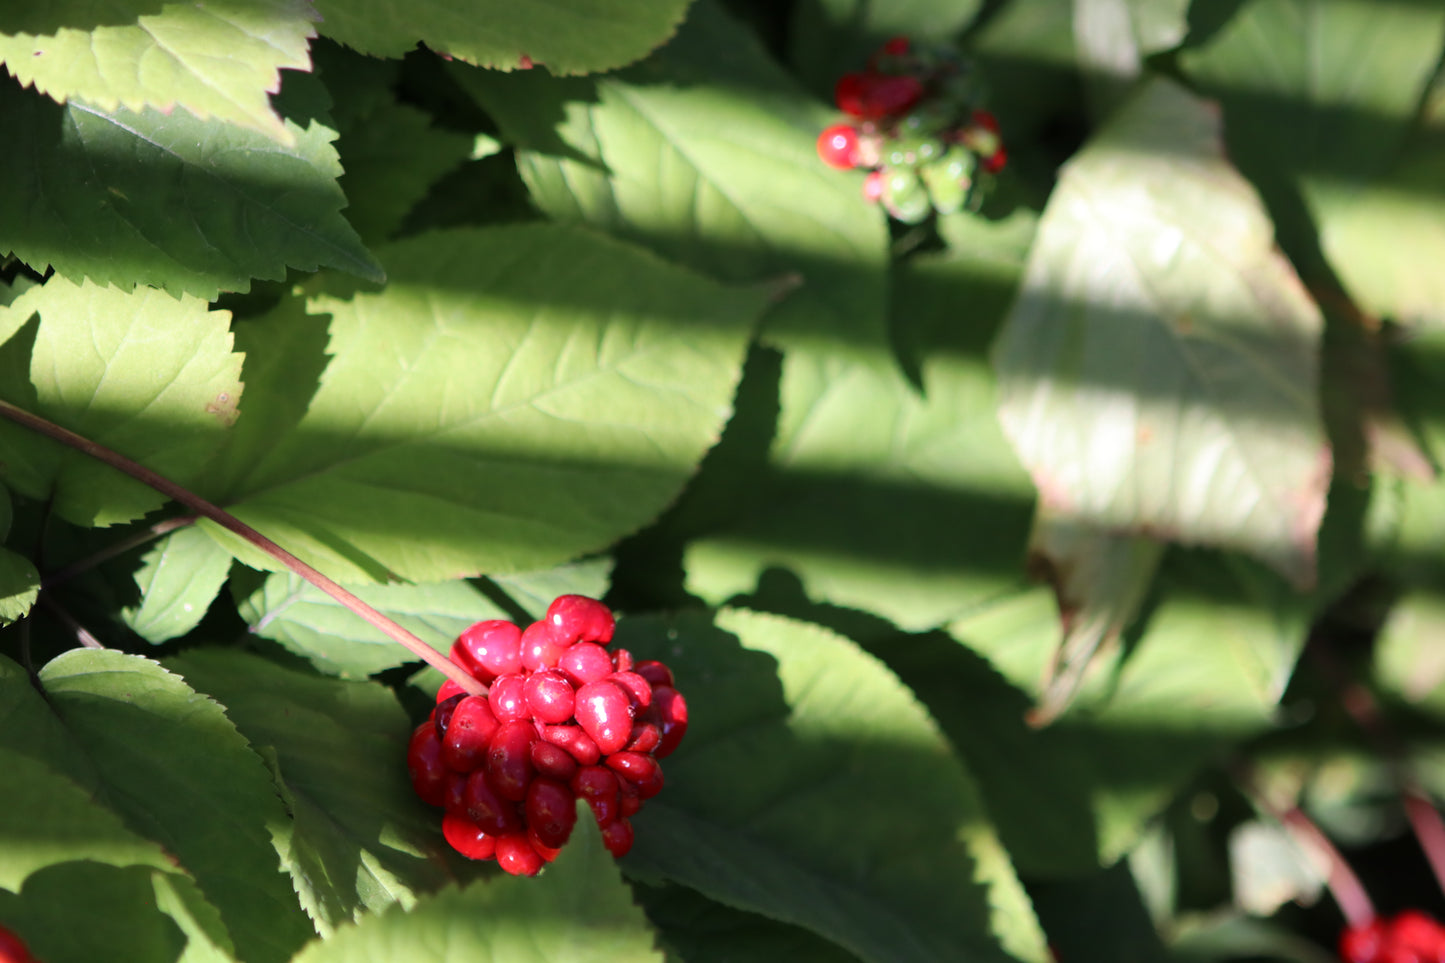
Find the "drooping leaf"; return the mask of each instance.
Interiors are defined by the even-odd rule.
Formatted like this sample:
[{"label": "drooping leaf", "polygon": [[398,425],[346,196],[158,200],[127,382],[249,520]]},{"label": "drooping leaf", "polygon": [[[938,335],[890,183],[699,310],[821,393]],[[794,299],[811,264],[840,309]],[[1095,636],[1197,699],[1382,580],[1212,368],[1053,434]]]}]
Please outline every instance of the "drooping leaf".
[{"label": "drooping leaf", "polygon": [[123,610],[120,616],[130,628],[147,641],[157,643],[183,635],[199,624],[229,575],[232,560],[230,555],[205,534],[192,526],[187,526],[163,538],[144,558],[134,577],[141,592],[140,602],[136,607]]},{"label": "drooping leaf", "polygon": [[679,750],[664,761],[668,788],[635,817],[637,840],[626,866],[644,878],[678,882],[724,904],[806,927],[868,961],[1046,959],[1042,936],[988,822],[972,781],[911,695],[885,668],[841,638],[806,623],[738,610],[719,612],[715,625],[704,615],[625,619],[618,624],[619,642],[641,657],[667,660],[689,702],[691,727]]},{"label": "drooping leaf", "polygon": [[148,284],[213,300],[219,291],[248,290],[252,278],[282,279],[288,266],[310,271],[324,265],[379,280],[381,271],[339,212],[346,200],[335,182],[341,172],[331,143],[336,134],[314,119],[305,129],[286,121],[294,146],[287,146],[258,133],[217,120],[199,120],[188,112],[104,110],[79,100],[62,107],[11,82],[0,83],[0,132],[8,146],[0,156],[0,175],[9,187],[0,197],[0,251],[10,251],[39,271],[49,265],[69,277],[124,286]]},{"label": "drooping leaf", "polygon": [[1051,513],[1108,530],[1234,548],[1257,555],[1302,586],[1315,581],[1315,536],[1323,514],[1331,459],[1320,421],[1317,392],[1320,313],[1273,244],[1271,224],[1253,190],[1223,158],[1216,113],[1170,81],[1150,81],[1066,169],[1040,225],[1019,299],[995,347],[1001,421]]},{"label": "drooping leaf", "polygon": [[453,75],[488,110],[517,149],[517,165],[535,203],[554,220],[586,223],[645,245],[667,257],[728,281],[762,281],[796,273],[803,285],[768,314],[769,336],[884,345],[886,229],[880,211],[861,200],[859,175],[832,171],[818,161],[814,143],[833,116],[805,94],[750,34],[708,0],[699,0],[677,37],[641,65],[596,79],[560,81],[541,73],[504,75],[459,67]]},{"label": "drooping leaf", "polygon": [[269,834],[288,821],[268,772],[218,706],[151,661],[109,650],[80,650],[61,655],[39,671],[50,705],[66,731],[70,746],[96,774],[110,802],[131,830],[159,843],[195,878],[203,894],[219,911],[244,961],[286,961],[312,931],[278,865]]},{"label": "drooping leaf", "polygon": [[0,746],[0,770],[5,773],[7,804],[0,808],[0,887],[18,893],[28,876],[45,867],[71,861],[88,860],[113,866],[149,866],[166,872],[172,869],[161,847],[128,831],[119,817],[90,798],[81,787],[40,762]]},{"label": "drooping leaf", "polygon": [[689,0],[556,0],[543,12],[503,0],[469,0],[459,3],[435,0],[401,3],[396,0],[316,0],[322,34],[372,56],[399,57],[421,43],[436,53],[485,67],[514,69],[540,65],[559,75],[609,70],[639,59],[672,35],[688,8]]},{"label": "drooping leaf", "polygon": [[[345,582],[383,578],[388,572],[419,581],[440,581],[463,575],[537,570],[597,550],[649,521],[674,497],[725,422],[748,337],[765,296],[762,291],[729,289],[581,228],[527,226],[431,233],[398,243],[384,253],[393,280],[380,292],[317,299],[316,307],[333,314],[330,363],[302,421],[273,445],[241,483],[235,514]],[[264,568],[276,564],[228,536],[219,536],[249,564]]]},{"label": "drooping leaf", "polygon": [[[130,293],[88,282],[77,284],[57,275],[18,298],[7,310],[13,316],[40,316],[29,363],[29,384],[0,383],[0,394],[24,407],[33,397],[34,413],[117,451],[178,482],[188,481],[220,442],[235,417],[242,386],[239,380],[241,358],[232,352],[227,311],[209,311],[205,303],[192,297],[173,298],[161,291],[141,287]],[[53,497],[54,512],[79,525],[105,525],[134,518],[165,503],[164,496],[92,458],[8,422],[0,430],[7,451],[2,470],[7,484],[32,497]]]},{"label": "drooping leaf", "polygon": [[325,936],[339,925],[397,903],[411,907],[418,892],[437,888],[448,879],[440,853],[439,814],[420,803],[411,788],[404,761],[412,726],[391,692],[378,684],[342,681],[306,674],[240,652],[201,648],[167,660],[166,666],[227,706],[228,715],[256,749],[270,749],[293,819],[271,827],[275,843],[305,909]]},{"label": "drooping leaf", "polygon": [[0,626],[7,625],[25,616],[36,601],[40,586],[40,576],[33,563],[28,559],[0,545]]},{"label": "drooping leaf", "polygon": [[253,129],[280,143],[291,144],[295,135],[272,108],[267,95],[279,90],[281,69],[306,70],[311,66],[307,48],[317,17],[309,0],[176,0],[153,12],[142,12],[133,22],[62,28],[44,34],[0,33],[0,60],[20,83],[63,103],[74,97],[110,113],[122,106],[135,113],[149,107],[168,113],[180,106],[202,120],[213,118]]},{"label": "drooping leaf", "polygon": [[537,879],[502,877],[423,897],[408,912],[396,908],[364,918],[357,926],[342,928],[324,942],[311,943],[293,963],[389,963],[402,959],[505,960],[509,963],[612,963],[620,960],[662,963],[663,955],[654,948],[654,936],[609,853],[603,848],[599,832],[584,805],[570,842]]}]

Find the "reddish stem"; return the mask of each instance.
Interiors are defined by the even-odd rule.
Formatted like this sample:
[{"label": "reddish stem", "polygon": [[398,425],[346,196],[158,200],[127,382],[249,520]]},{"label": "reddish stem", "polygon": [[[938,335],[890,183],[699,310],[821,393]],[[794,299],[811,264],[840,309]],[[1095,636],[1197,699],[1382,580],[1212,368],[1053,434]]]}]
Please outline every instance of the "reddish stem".
[{"label": "reddish stem", "polygon": [[471,693],[480,694],[487,691],[475,678],[413,634],[357,597],[337,583],[232,515],[181,486],[114,451],[0,399],[0,416],[92,457],[143,483],[246,540],[354,612]]}]

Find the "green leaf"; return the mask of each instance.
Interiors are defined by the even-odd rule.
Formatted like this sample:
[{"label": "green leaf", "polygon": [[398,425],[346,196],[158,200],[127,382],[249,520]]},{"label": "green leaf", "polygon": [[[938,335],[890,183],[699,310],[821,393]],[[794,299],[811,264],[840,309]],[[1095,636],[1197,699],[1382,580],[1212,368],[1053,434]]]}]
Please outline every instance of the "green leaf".
[{"label": "green leaf", "polygon": [[[177,482],[186,483],[212,452],[235,417],[242,386],[239,380],[241,358],[232,352],[227,312],[209,310],[202,300],[141,288],[129,293],[87,282],[77,284],[57,275],[21,296],[8,310],[12,316],[40,315],[29,364],[32,386],[0,383],[0,393],[25,407],[33,396],[34,412],[116,451]],[[53,511],[78,525],[106,525],[135,518],[165,503],[164,496],[88,456],[7,422],[0,430],[6,446],[5,481],[30,497],[53,497]]]},{"label": "green leaf", "polygon": [[1445,717],[1445,653],[1438,644],[1441,630],[1445,630],[1445,600],[1438,593],[1422,588],[1408,590],[1393,603],[1375,648],[1375,677],[1379,684],[1389,691],[1437,716]]},{"label": "green leaf", "polygon": [[435,889],[447,880],[437,813],[416,800],[404,764],[412,726],[390,690],[377,684],[334,680],[292,670],[237,651],[198,649],[165,662],[194,686],[226,704],[228,716],[257,749],[272,750],[278,779],[285,792],[292,820],[272,826],[274,841],[304,906],[323,935],[330,935],[337,926],[397,903],[411,907],[418,891]]},{"label": "green leaf", "polygon": [[282,279],[288,266],[305,270],[332,267],[377,281],[382,272],[339,212],[346,199],[335,182],[341,171],[331,144],[336,134],[314,119],[304,129],[287,120],[292,147],[258,133],[217,120],[200,120],[187,112],[106,110],[78,101],[62,107],[13,83],[0,83],[0,129],[9,149],[0,154],[0,175],[10,187],[0,197],[0,251],[10,250],[38,271],[50,265],[66,276],[125,286],[148,284],[213,300],[220,290],[248,290],[252,278]]},{"label": "green leaf", "polygon": [[0,891],[0,924],[20,935],[35,958],[50,963],[82,963],[118,959],[170,963],[199,963],[206,958],[189,955],[185,933],[157,907],[156,872],[145,867],[118,868],[97,862],[77,861],[55,865],[32,875],[19,895]]},{"label": "green leaf", "polygon": [[995,347],[1001,421],[1051,513],[1108,530],[1239,549],[1257,555],[1302,586],[1315,581],[1315,538],[1324,510],[1331,460],[1321,424],[1317,394],[1321,316],[1288,263],[1274,248],[1271,225],[1258,197],[1222,156],[1216,113],[1170,81],[1155,80],[1140,92],[1067,167],[1041,222],[1019,300]]},{"label": "green leaf", "polygon": [[192,880],[172,874],[151,874],[155,892],[155,906],[170,917],[183,932],[187,941],[186,950],[176,963],[231,963],[235,958],[235,949],[218,911],[208,903]]},{"label": "green leaf", "polygon": [[295,135],[272,109],[266,94],[279,90],[281,69],[309,70],[308,46],[317,17],[309,0],[207,0],[203,2],[169,2],[158,12],[139,15],[132,22],[83,28],[66,27],[44,34],[0,34],[0,59],[19,82],[62,103],[76,97],[110,113],[121,107],[137,112],[149,106],[168,113],[180,106],[202,120],[212,118],[254,129],[277,141],[290,144]]},{"label": "green leaf", "polygon": [[559,75],[608,70],[637,60],[671,36],[684,16],[690,0],[553,0],[544,12],[506,0],[469,0],[461,3],[442,0],[316,0],[322,34],[372,56],[400,57],[420,42],[436,53],[485,67],[512,69],[538,64]]},{"label": "green leaf", "polygon": [[537,879],[501,877],[421,898],[409,912],[396,909],[364,918],[357,926],[339,929],[329,940],[310,944],[292,963],[389,963],[405,959],[505,960],[509,963],[611,963],[622,960],[639,963],[661,963],[663,956],[653,947],[654,937],[641,910],[635,904],[584,803],[571,841]]},{"label": "green leaf", "polygon": [[38,761],[0,746],[0,763],[6,775],[6,805],[0,808],[0,887],[18,893],[29,875],[45,867],[73,860],[88,860],[113,866],[148,866],[167,872],[173,868],[159,846],[128,831],[118,816],[95,801],[80,786]]},{"label": "green leaf", "polygon": [[1073,7],[1073,28],[1078,67],[1085,79],[1096,116],[1103,117],[1118,106],[1142,74],[1144,58],[1152,53],[1177,46],[1188,32],[1188,0],[1075,0]]},{"label": "green leaf", "polygon": [[786,960],[790,963],[856,963],[857,958],[807,930],[754,914],[742,912],[706,898],[694,891],[678,886],[652,887],[633,884],[634,891],[652,923],[660,929],[664,943],[678,948],[685,963],[727,963],[738,960]]},{"label": "green leaf", "polygon": [[121,617],[130,628],[149,642],[158,643],[183,635],[199,624],[229,575],[232,560],[230,555],[205,534],[191,525],[164,537],[144,558],[134,577],[141,594],[139,606],[122,610]]},{"label": "green leaf", "polygon": [[688,699],[692,724],[680,749],[665,761],[668,789],[635,817],[637,841],[625,865],[646,880],[661,878],[688,886],[726,905],[806,927],[869,961],[1047,959],[1041,934],[989,824],[972,781],[912,695],[885,668],[841,638],[813,625],[740,610],[719,612],[715,627],[705,615],[624,619],[618,626],[618,641],[640,657],[666,659]]},{"label": "green leaf", "polygon": [[[299,576],[288,572],[271,574],[250,594],[238,601],[238,609],[253,633],[279,642],[310,661],[322,671],[346,677],[365,677],[394,666],[416,661],[416,657],[384,633]],[[445,655],[461,632],[481,619],[508,618],[508,614],[467,581],[420,584],[350,585],[352,592]]]},{"label": "green leaf", "polygon": [[[382,292],[319,298],[315,306],[332,314],[331,361],[303,420],[261,457],[243,484],[234,514],[345,582],[384,578],[388,572],[416,581],[440,581],[464,575],[536,570],[597,550],[646,523],[674,498],[723,425],[763,292],[728,289],[589,231],[543,225],[431,233],[398,243],[384,253],[392,281]],[[230,536],[217,533],[247,564],[266,569],[276,564]]]},{"label": "green leaf", "polygon": [[596,79],[560,81],[540,73],[504,75],[459,67],[452,76],[490,112],[517,150],[517,165],[535,203],[554,220],[583,222],[643,244],[669,258],[729,281],[757,281],[796,272],[804,284],[768,314],[769,337],[884,344],[886,230],[882,214],[860,197],[861,174],[832,171],[818,161],[814,144],[833,116],[814,101],[766,54],[755,38],[707,0],[699,0],[678,36],[641,65]]},{"label": "green leaf", "polygon": [[[932,628],[1013,587],[1022,576],[1022,546],[1027,536],[1034,492],[999,427],[993,408],[995,389],[985,354],[994,331],[1012,299],[1032,233],[1034,219],[1025,212],[999,223],[971,217],[945,218],[939,228],[952,236],[949,254],[913,257],[897,270],[891,314],[905,367],[916,373],[917,384],[900,370],[890,353],[854,361],[844,349],[793,347],[785,358],[782,382],[775,390],[780,411],[771,453],[772,473],[749,469],[723,495],[748,513],[689,542],[684,560],[688,590],[716,604],[753,590],[770,570],[785,570],[801,581],[810,598],[869,611],[912,629]],[[739,485],[751,492],[746,502],[734,495]]]},{"label": "green leaf", "polygon": [[131,830],[160,843],[193,875],[208,900],[219,910],[243,960],[285,962],[312,931],[280,869],[269,837],[288,822],[268,772],[218,706],[151,661],[109,650],[80,650],[61,655],[41,669],[40,679],[49,701],[75,748],[98,776],[110,802]]},{"label": "green leaf", "polygon": [[7,625],[23,617],[28,613],[38,597],[40,578],[38,571],[30,560],[0,545],[0,626]]},{"label": "green leaf", "polygon": [[7,33],[51,34],[63,27],[86,29],[101,26],[131,23],[141,16],[159,12],[166,0],[50,0],[45,3],[7,5],[0,9],[0,32]]},{"label": "green leaf", "polygon": [[496,576],[491,580],[499,587],[520,607],[534,619],[541,619],[550,603],[558,596],[565,594],[577,594],[600,599],[608,592],[613,561],[605,556],[559,566],[555,568],[538,572]]}]

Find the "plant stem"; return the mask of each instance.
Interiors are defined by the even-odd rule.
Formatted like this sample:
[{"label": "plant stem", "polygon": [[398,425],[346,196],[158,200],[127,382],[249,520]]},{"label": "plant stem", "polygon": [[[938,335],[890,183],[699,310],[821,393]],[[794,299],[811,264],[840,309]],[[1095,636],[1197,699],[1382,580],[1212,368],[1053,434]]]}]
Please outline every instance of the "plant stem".
[{"label": "plant stem", "polygon": [[108,560],[159,538],[176,530],[192,524],[197,520],[195,515],[187,515],[163,520],[114,543],[90,555],[75,561],[43,576],[41,588],[54,588]]},{"label": "plant stem", "polygon": [[0,416],[92,457],[143,483],[246,540],[354,612],[471,693],[480,694],[486,691],[476,679],[403,627],[373,608],[337,583],[234,516],[190,491],[118,453],[43,418],[0,400]]},{"label": "plant stem", "polygon": [[98,649],[102,649],[106,647],[62,606],[52,595],[42,593],[39,597],[40,603],[72,632],[83,647]]}]

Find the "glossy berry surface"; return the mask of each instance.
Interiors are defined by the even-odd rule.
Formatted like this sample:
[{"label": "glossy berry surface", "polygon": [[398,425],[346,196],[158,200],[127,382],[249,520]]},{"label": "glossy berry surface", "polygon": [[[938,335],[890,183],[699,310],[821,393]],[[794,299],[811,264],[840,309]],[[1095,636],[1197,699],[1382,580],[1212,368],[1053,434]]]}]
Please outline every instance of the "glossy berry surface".
[{"label": "glossy berry surface", "polygon": [[1445,926],[1420,910],[1408,909],[1388,918],[1376,918],[1349,926],[1342,932],[1338,945],[1339,956],[1343,963],[1440,963],[1445,960]]},{"label": "glossy berry surface", "polygon": [[844,123],[826,128],[819,136],[816,147],[819,158],[827,165],[836,169],[851,169],[857,166],[858,136],[857,131],[851,126]]},{"label": "glossy berry surface", "polygon": [[473,860],[492,860],[512,875],[535,875],[562,850],[575,828],[578,799],[585,800],[610,852],[620,857],[630,850],[635,834],[630,820],[665,784],[659,759],[676,748],[687,726],[687,710],[671,670],[659,660],[636,660],[625,648],[608,649],[616,626],[611,612],[600,601],[566,594],[555,599],[542,619],[524,628],[496,620],[477,623],[459,636],[451,651],[452,661],[489,686],[485,695],[469,695],[450,680],[439,690],[436,707],[411,736],[406,760],[415,793],[427,803],[443,810],[442,834],[452,849]]}]

